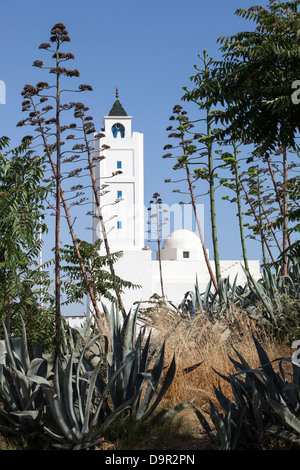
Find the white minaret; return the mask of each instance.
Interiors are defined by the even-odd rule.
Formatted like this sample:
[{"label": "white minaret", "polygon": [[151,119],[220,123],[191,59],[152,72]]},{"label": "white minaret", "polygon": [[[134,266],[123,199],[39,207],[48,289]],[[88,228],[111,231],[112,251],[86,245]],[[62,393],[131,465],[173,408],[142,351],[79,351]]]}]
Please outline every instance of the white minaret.
[{"label": "white minaret", "polygon": [[[108,115],[104,116],[102,132],[103,136],[99,139],[94,139],[95,176],[98,183],[102,212],[109,245],[111,253],[120,251],[124,254],[114,265],[116,274],[124,280],[129,281],[136,285],[140,285],[142,289],[126,289],[122,296],[123,302],[127,311],[133,307],[135,302],[151,298],[151,250],[144,250],[145,218],[144,196],[143,133],[132,132],[132,117],[127,115],[119,100],[117,91],[115,101]],[[99,220],[94,216],[94,240],[103,238]],[[99,254],[106,254],[103,243]]]},{"label": "white minaret", "polygon": [[[103,137],[94,140],[95,156],[104,157],[100,161],[96,159],[95,174],[99,187],[101,205],[108,239],[111,251],[140,249],[144,248],[144,185],[143,152],[143,133],[132,132],[132,117],[127,115],[118,98],[118,89],[116,99],[109,113],[103,120]],[[97,239],[103,237],[99,223],[95,217],[94,235]]]}]

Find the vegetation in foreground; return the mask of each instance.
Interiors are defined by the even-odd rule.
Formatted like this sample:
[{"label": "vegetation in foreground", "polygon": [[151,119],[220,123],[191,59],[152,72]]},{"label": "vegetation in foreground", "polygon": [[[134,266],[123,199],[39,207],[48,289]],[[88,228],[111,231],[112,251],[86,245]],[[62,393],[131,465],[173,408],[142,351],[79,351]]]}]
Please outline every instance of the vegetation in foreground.
[{"label": "vegetation in foreground", "polygon": [[41,355],[41,351],[29,362],[25,345],[25,328],[22,341],[13,339],[8,342],[6,365],[1,365],[1,396],[4,406],[1,411],[1,432],[10,447],[28,449],[34,444],[34,448],[98,449],[189,449],[237,449],[242,448],[256,449],[299,448],[299,364],[292,362],[293,349],[261,321],[251,318],[245,311],[233,306],[230,320],[223,316],[219,318],[198,311],[194,318],[187,317],[185,312],[176,311],[162,302],[139,314],[153,326],[150,334],[132,341],[136,317],[129,315],[124,328],[109,319],[112,312],[104,312],[112,330],[90,336],[86,331],[72,330],[73,343],[66,339],[62,363],[56,363],[51,355]]}]

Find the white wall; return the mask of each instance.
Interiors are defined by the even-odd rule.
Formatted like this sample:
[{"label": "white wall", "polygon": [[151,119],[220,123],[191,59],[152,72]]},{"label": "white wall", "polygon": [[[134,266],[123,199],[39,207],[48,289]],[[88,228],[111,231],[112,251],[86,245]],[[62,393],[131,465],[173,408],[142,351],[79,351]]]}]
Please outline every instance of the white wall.
[{"label": "white wall", "polygon": [[[182,301],[186,292],[190,290],[194,290],[194,286],[196,281],[196,275],[198,279],[198,284],[201,292],[204,292],[210,279],[207,267],[205,261],[200,261],[182,260],[174,261],[162,260],[162,272],[164,288],[165,293],[168,300],[178,304]],[[220,262],[221,271],[222,277],[229,277],[230,281],[234,281],[236,275],[238,273],[237,284],[244,285],[246,282],[246,277],[241,266],[242,261],[226,260]],[[159,261],[153,260],[151,264],[152,278],[152,292],[161,295],[161,291],[159,271]],[[259,265],[259,261],[254,260],[250,260],[249,264],[250,272],[257,281],[261,277]],[[214,264],[211,260],[212,266],[214,270]]]},{"label": "white wall", "polygon": [[134,302],[147,301],[152,296],[151,285],[151,250],[127,250],[129,251],[124,251],[123,256],[118,260],[114,266],[115,268],[115,273],[124,280],[129,281],[137,285],[141,285],[142,289],[126,289],[123,295],[121,294],[126,311],[129,311],[133,306]]}]

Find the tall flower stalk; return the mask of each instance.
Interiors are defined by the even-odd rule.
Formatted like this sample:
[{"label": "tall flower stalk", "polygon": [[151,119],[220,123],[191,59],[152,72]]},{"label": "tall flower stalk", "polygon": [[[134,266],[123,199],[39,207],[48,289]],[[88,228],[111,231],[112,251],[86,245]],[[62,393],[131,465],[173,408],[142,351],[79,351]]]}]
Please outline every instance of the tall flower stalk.
[{"label": "tall flower stalk", "polygon": [[[65,193],[62,189],[62,183],[63,175],[61,169],[61,160],[64,152],[61,147],[65,144],[61,137],[65,130],[77,126],[72,124],[62,126],[61,121],[61,114],[68,111],[74,107],[74,103],[62,103],[61,97],[63,92],[80,92],[91,88],[81,84],[77,90],[61,90],[61,77],[80,77],[77,69],[68,69],[64,68],[64,62],[74,59],[73,54],[60,51],[63,45],[71,40],[63,23],[58,23],[51,30],[50,43],[42,43],[39,48],[51,53],[55,61],[55,67],[48,67],[40,60],[34,61],[33,66],[47,70],[56,77],[54,85],[50,85],[46,82],[39,82],[35,87],[31,85],[25,85],[22,95],[24,100],[22,104],[22,110],[29,113],[27,119],[20,121],[17,126],[32,125],[42,140],[41,146],[48,159],[56,187],[55,208],[55,306],[56,328],[56,354],[60,357],[61,327],[61,278],[60,274],[61,268],[60,264],[61,226],[61,203],[63,206],[67,223],[82,274],[97,318],[101,321],[102,317],[83,261],[71,218],[68,202]],[[66,176],[71,177],[80,173],[82,169],[78,168]],[[31,148],[38,147],[34,140],[38,137],[26,136],[31,138]],[[49,99],[54,101],[55,108],[51,105],[44,105]],[[52,117],[47,118],[48,112],[53,112]],[[56,153],[56,163],[52,156]]]}]

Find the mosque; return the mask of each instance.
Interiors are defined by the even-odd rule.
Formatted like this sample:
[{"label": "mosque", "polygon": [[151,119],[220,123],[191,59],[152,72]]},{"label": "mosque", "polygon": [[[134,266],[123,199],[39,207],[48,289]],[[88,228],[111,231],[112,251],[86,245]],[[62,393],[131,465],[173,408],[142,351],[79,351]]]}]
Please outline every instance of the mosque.
[{"label": "mosque", "polygon": [[[103,217],[105,222],[106,232],[111,252],[123,251],[123,256],[115,263],[115,273],[123,279],[142,286],[138,289],[128,289],[122,296],[125,308],[128,312],[135,302],[148,300],[155,294],[161,297],[161,289],[159,263],[158,259],[152,259],[152,252],[145,244],[145,223],[148,218],[147,209],[144,204],[144,162],[143,133],[132,131],[132,117],[127,114],[120,102],[117,93],[115,101],[108,115],[103,117],[103,125],[100,138],[94,138],[95,176],[98,182]],[[193,289],[197,277],[200,290],[204,291],[210,279],[200,240],[195,231],[178,226],[176,230],[166,236],[160,249],[163,284],[166,299],[176,304],[181,302],[186,292]],[[220,262],[222,277],[229,277],[232,281],[237,274],[239,285],[246,282],[241,260],[224,260]],[[251,273],[257,280],[260,276],[260,268],[258,260],[250,260],[249,265]],[[104,237],[97,217],[93,217],[94,240]],[[105,254],[103,243],[103,250],[99,254]]]}]

